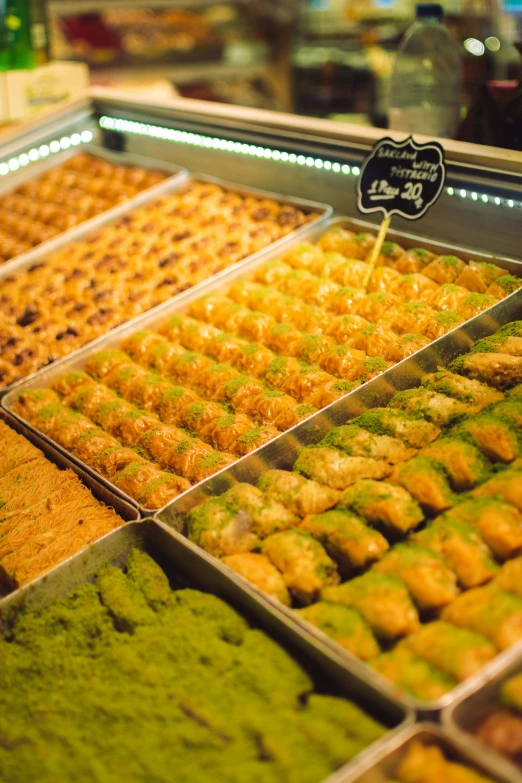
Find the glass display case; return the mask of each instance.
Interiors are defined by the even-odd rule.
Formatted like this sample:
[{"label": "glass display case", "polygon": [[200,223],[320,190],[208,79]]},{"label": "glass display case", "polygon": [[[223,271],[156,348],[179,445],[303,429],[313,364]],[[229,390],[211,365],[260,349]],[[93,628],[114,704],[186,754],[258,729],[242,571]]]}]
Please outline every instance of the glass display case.
[{"label": "glass display case", "polygon": [[[27,209],[58,195],[58,218],[90,202],[91,194],[78,195],[79,183],[122,200],[78,226],[61,223],[55,236],[8,260],[1,276],[0,395],[3,413],[155,521],[140,524],[143,533],[121,532],[107,543],[114,553],[125,536],[155,535],[159,549],[177,549],[190,571],[210,574],[206,588],[229,590],[320,664],[322,659],[366,690],[396,704],[395,715],[437,718],[458,698],[470,694],[522,648],[520,578],[522,539],[520,400],[522,153],[443,140],[448,175],[438,202],[415,224],[395,217],[375,270],[369,262],[373,239],[367,222],[357,220],[356,185],[365,157],[383,133],[377,129],[185,99],[136,101],[121,91],[98,89],[0,138],[0,192],[81,150],[80,171],[51,180],[38,198],[32,186],[10,201],[27,208],[14,225],[25,230]],[[361,614],[369,631],[356,650],[328,631],[329,603]],[[464,548],[438,550],[451,511],[457,541],[468,541],[459,530],[474,523],[477,505],[495,512]],[[486,648],[469,669],[462,657],[446,653],[465,629],[484,636]],[[148,170],[175,176],[154,186],[162,192],[130,194],[112,186],[128,176],[143,183]],[[267,567],[278,578],[267,599],[262,586]],[[121,152],[120,165],[95,167],[91,154],[109,163]],[[488,773],[490,762],[481,764],[470,739],[469,757]],[[486,610],[499,597],[500,623]],[[298,581],[302,562],[311,562],[304,582]],[[429,663],[416,684],[418,658]],[[140,171],[124,171],[140,155]],[[490,772],[499,783],[513,778]],[[63,197],[72,181],[76,195]],[[105,551],[101,541],[88,556]],[[459,750],[442,743],[454,759]],[[504,517],[508,532],[497,535]]]},{"label": "glass display case", "polygon": [[[119,91],[97,88],[88,97],[74,101],[26,125],[4,133],[0,150],[0,183],[12,172],[73,145],[94,141],[108,148],[141,154],[180,165],[192,171],[217,176],[242,184],[331,204],[336,213],[356,217],[356,182],[362,160],[384,131],[279,113],[180,99],[163,102],[136,102]],[[522,217],[522,153],[450,141],[444,141],[447,165],[447,179],[443,195],[427,215],[414,225],[414,232],[437,240],[463,245],[494,254],[518,257],[520,253],[520,229]],[[412,225],[394,217],[394,228],[412,232]]]}]

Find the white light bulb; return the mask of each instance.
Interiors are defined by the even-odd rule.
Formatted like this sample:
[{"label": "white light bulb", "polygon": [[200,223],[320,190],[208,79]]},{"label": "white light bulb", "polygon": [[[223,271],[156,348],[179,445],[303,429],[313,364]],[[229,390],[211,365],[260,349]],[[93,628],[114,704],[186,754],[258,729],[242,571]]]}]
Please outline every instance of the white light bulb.
[{"label": "white light bulb", "polygon": [[469,53],[474,55],[479,56],[483,55],[485,51],[485,47],[483,43],[477,39],[473,38],[469,38],[464,41],[464,47]]}]

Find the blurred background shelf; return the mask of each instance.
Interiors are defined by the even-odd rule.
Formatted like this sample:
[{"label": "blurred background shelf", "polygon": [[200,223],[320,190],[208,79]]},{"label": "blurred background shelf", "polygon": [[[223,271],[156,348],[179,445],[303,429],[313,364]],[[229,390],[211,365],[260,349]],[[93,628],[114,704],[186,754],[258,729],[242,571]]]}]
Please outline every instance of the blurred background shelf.
[{"label": "blurred background shelf", "polygon": [[[82,61],[90,67],[92,85],[109,86],[159,98],[178,96],[234,105],[294,113],[298,115],[388,128],[390,81],[398,48],[415,15],[416,0],[157,0],[151,3],[135,0],[29,0],[39,19],[45,19],[48,33],[47,57],[52,60]],[[510,147],[505,138],[500,144],[496,120],[513,94],[522,69],[517,45],[522,37],[522,0],[442,0],[446,26],[458,43],[462,61],[461,126],[457,139]],[[514,134],[511,148],[519,148]]]}]

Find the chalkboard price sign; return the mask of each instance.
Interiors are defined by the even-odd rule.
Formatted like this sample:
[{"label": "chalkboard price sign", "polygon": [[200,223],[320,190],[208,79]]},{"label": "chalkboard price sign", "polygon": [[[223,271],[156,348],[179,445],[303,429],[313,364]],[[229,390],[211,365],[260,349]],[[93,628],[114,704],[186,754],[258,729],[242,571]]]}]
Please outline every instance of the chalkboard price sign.
[{"label": "chalkboard price sign", "polygon": [[357,190],[359,210],[364,213],[382,212],[388,220],[394,213],[410,220],[420,219],[438,199],[443,189],[446,175],[443,148],[438,142],[419,144],[411,136],[400,143],[386,136],[376,144],[364,163],[358,181]]}]

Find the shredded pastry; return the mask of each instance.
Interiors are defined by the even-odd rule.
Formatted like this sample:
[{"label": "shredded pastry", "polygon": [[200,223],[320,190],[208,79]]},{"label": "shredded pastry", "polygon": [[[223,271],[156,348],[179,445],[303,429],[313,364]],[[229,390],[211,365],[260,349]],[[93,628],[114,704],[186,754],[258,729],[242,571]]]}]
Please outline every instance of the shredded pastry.
[{"label": "shredded pastry", "polygon": [[96,500],[72,470],[61,471],[36,448],[0,420],[0,439],[2,443],[2,452],[0,456],[0,582],[4,591],[27,583],[124,523],[116,513]]}]

